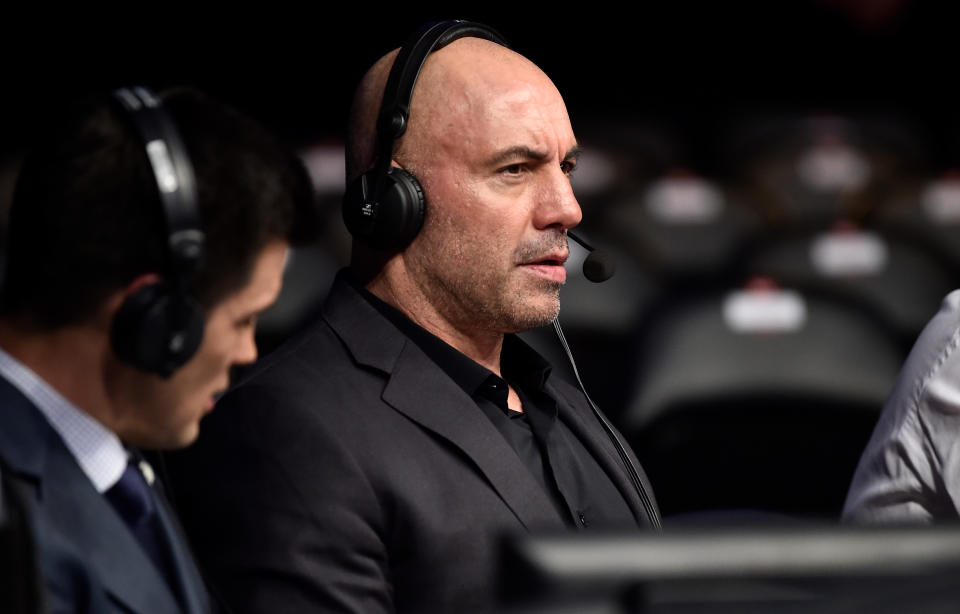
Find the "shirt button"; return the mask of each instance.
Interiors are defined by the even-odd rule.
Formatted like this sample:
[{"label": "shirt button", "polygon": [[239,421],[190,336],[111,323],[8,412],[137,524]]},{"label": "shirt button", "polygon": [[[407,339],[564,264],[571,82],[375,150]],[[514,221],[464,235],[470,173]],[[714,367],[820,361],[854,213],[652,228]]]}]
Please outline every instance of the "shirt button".
[{"label": "shirt button", "polygon": [[577,512],[579,523],[584,528],[588,526],[588,523],[584,514],[581,510]]}]

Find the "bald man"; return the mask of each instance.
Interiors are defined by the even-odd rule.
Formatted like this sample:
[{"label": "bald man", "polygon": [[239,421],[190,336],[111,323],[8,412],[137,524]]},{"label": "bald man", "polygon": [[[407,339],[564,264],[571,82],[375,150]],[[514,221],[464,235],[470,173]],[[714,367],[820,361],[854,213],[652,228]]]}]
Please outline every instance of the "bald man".
[{"label": "bald man", "polygon": [[[496,611],[498,547],[503,536],[534,531],[581,530],[634,530],[655,524],[656,509],[648,483],[638,490],[581,391],[552,376],[550,366],[513,334],[549,322],[557,316],[568,251],[566,234],[582,217],[568,177],[577,164],[578,147],[563,100],[550,79],[530,61],[489,39],[484,31],[446,23],[446,36],[425,59],[412,95],[409,120],[403,135],[377,133],[376,125],[391,67],[413,61],[395,51],[379,61],[362,80],[352,109],[347,176],[352,183],[344,214],[355,237],[352,265],[337,277],[316,326],[266,359],[252,377],[219,402],[223,409],[206,422],[200,443],[172,466],[185,523],[216,587],[238,612],[451,612]],[[406,172],[419,181],[426,200],[423,228],[398,238],[390,227],[370,233],[362,209],[391,220],[389,197],[379,190]]]}]

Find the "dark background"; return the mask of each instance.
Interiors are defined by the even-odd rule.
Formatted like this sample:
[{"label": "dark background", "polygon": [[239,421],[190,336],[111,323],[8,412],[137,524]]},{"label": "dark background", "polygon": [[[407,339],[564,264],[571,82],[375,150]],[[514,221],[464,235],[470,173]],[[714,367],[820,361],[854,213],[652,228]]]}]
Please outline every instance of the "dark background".
[{"label": "dark background", "polygon": [[359,77],[377,57],[401,43],[410,31],[431,18],[460,17],[482,21],[500,30],[518,51],[531,58],[554,79],[567,101],[574,123],[597,116],[640,118],[672,126],[688,149],[687,158],[706,173],[722,171],[722,154],[717,145],[730,123],[757,113],[816,111],[894,114],[915,122],[937,167],[960,162],[957,80],[956,12],[943,3],[902,0],[806,0],[766,2],[699,2],[683,1],[626,3],[617,9],[595,3],[513,5],[508,8],[426,10],[315,3],[294,8],[273,4],[213,11],[198,6],[132,5],[120,12],[35,7],[26,15],[8,9],[0,31],[0,49],[4,55],[0,107],[0,151],[15,152],[29,142],[32,131],[68,99],[83,92],[137,82],[155,86],[193,84],[255,115],[296,145],[342,137],[349,99]]}]

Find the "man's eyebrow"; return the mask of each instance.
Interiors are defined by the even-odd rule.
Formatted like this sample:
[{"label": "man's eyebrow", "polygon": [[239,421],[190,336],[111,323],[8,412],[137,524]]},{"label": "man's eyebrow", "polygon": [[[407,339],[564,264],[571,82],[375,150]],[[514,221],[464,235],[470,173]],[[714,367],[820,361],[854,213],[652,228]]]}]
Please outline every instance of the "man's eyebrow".
[{"label": "man's eyebrow", "polygon": [[525,146],[514,146],[498,152],[493,155],[489,161],[490,166],[495,166],[506,162],[526,159],[543,160],[548,157],[548,151],[537,151]]},{"label": "man's eyebrow", "polygon": [[583,151],[579,145],[576,145],[570,149],[563,158],[565,161],[570,160],[577,161],[581,155]]}]

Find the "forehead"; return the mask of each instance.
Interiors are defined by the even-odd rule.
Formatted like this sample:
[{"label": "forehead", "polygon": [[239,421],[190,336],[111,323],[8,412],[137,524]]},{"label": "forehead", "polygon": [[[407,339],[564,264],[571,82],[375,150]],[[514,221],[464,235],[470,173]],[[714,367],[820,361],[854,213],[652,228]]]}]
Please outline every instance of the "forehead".
[{"label": "forehead", "polygon": [[472,103],[462,118],[467,123],[476,122],[481,129],[488,130],[499,128],[515,129],[520,128],[530,131],[547,131],[556,132],[558,136],[572,135],[572,130],[564,102],[551,83],[538,83],[531,81],[518,80],[506,82],[499,88],[472,88]]},{"label": "forehead", "polygon": [[[440,146],[449,155],[464,150],[477,151],[522,145],[540,149],[567,151],[575,145],[575,138],[563,99],[550,79],[538,68],[523,57],[492,43],[475,39],[462,39],[433,54],[424,68],[422,79],[414,93],[411,118],[411,132],[419,132],[427,137],[432,147]],[[473,40],[473,46],[458,51],[455,46]]]}]

